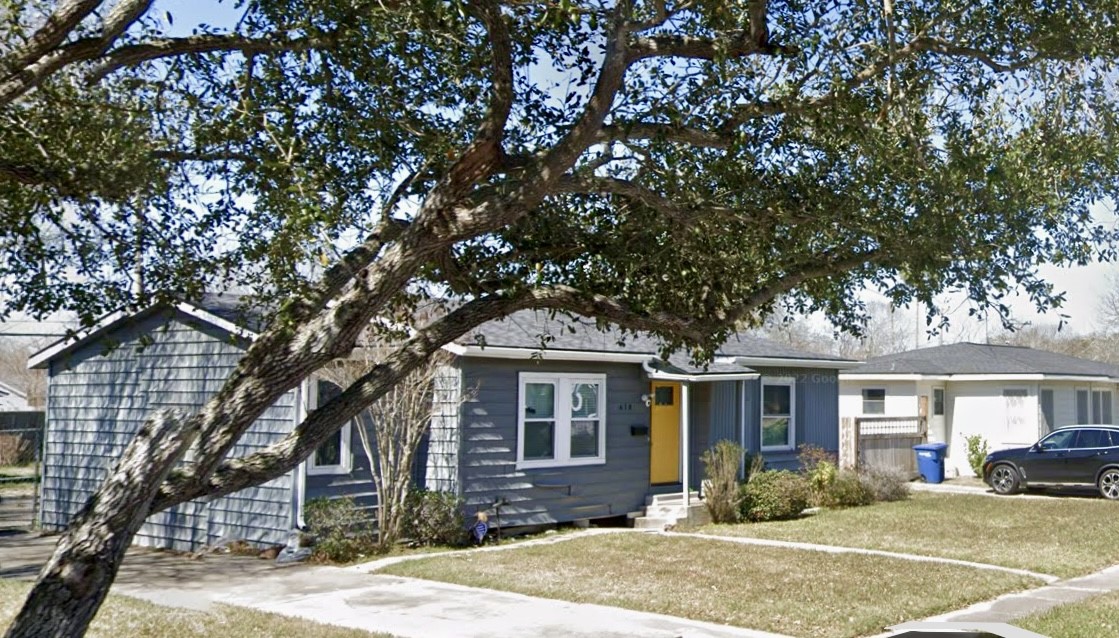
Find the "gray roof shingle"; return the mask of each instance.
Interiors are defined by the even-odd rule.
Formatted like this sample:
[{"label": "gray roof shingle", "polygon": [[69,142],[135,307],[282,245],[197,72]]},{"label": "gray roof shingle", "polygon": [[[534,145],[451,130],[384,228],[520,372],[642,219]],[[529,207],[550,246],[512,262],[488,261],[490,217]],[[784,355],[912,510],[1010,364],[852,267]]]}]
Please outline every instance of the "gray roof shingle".
[{"label": "gray roof shingle", "polygon": [[948,345],[919,349],[867,359],[866,363],[848,370],[847,374],[913,374],[936,375],[969,374],[1040,374],[1058,376],[1096,376],[1119,377],[1119,368],[1110,364],[1019,346],[997,345],[970,343],[959,343]]},{"label": "gray roof shingle", "polygon": [[[660,350],[659,342],[648,333],[624,333],[612,325],[602,330],[597,329],[594,320],[557,315],[553,318],[545,311],[524,310],[514,313],[508,317],[486,323],[458,340],[461,345],[483,345],[493,347],[601,352],[657,355]],[[810,360],[844,362],[850,360],[830,355],[803,351],[772,340],[736,333],[720,347],[717,356],[740,357],[760,357],[795,360]],[[686,363],[687,356],[675,355],[671,358],[673,364]]]}]

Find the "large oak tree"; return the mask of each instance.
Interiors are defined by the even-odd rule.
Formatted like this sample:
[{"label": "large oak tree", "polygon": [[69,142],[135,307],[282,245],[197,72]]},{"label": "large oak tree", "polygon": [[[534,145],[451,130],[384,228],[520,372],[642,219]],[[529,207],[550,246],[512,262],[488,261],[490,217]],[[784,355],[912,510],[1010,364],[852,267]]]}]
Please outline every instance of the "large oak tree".
[{"label": "large oak tree", "polygon": [[[700,358],[737,325],[758,323],[780,298],[798,310],[821,310],[840,326],[858,328],[857,290],[870,285],[900,303],[918,299],[936,312],[935,293],[961,290],[980,308],[1004,314],[1003,296],[1022,290],[1042,307],[1061,301],[1036,274],[1038,264],[1078,262],[1112,255],[1113,232],[1093,224],[1087,206],[1110,197],[1116,185],[1115,59],[1119,51],[1119,2],[895,1],[453,0],[248,0],[236,25],[169,30],[150,0],[4,0],[0,5],[0,276],[5,312],[74,309],[87,323],[105,311],[226,286],[251,286],[277,310],[224,386],[198,414],[153,414],[118,469],[66,532],[8,635],[80,635],[101,602],[134,531],[148,514],[203,495],[223,495],[288,472],[334,431],[453,339],[488,320],[528,307],[577,313],[660,335],[668,349],[687,346]],[[284,442],[244,458],[226,458],[230,448],[268,405],[328,361],[345,356],[372,320],[413,329],[392,354],[306,418]],[[174,465],[188,445],[196,461],[187,470]],[[443,311],[425,308],[441,299],[454,300]]]}]

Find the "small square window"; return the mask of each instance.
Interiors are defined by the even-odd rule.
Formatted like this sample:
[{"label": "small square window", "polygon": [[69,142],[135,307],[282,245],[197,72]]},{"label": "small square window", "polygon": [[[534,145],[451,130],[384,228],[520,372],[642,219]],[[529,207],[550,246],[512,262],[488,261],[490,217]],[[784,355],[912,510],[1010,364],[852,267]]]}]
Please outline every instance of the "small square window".
[{"label": "small square window", "polygon": [[867,388],[862,390],[862,410],[863,414],[885,415],[885,407],[885,399],[886,391],[882,388]]},{"label": "small square window", "polygon": [[674,386],[660,386],[655,388],[654,395],[654,401],[655,405],[668,406],[672,406],[674,403]]}]

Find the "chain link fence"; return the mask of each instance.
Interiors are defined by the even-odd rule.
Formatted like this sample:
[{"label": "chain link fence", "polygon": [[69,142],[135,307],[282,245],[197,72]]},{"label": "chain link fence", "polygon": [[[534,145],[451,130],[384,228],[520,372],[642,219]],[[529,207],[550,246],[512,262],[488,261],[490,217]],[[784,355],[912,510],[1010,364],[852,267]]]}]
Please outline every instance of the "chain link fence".
[{"label": "chain link fence", "polygon": [[43,412],[23,411],[19,412],[0,412],[0,530],[29,529],[33,524],[38,505],[38,485],[41,472],[41,459],[45,429],[45,416]]}]

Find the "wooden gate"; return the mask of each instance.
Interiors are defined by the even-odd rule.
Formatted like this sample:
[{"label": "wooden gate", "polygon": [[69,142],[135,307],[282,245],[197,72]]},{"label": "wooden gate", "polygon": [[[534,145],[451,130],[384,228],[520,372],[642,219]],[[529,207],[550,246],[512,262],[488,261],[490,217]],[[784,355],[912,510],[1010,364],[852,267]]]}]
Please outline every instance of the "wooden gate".
[{"label": "wooden gate", "polygon": [[841,424],[841,466],[848,468],[887,470],[898,471],[911,478],[918,476],[915,453],[912,446],[927,442],[927,418],[919,416],[907,417],[872,417],[844,418]]}]

